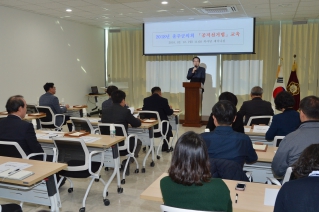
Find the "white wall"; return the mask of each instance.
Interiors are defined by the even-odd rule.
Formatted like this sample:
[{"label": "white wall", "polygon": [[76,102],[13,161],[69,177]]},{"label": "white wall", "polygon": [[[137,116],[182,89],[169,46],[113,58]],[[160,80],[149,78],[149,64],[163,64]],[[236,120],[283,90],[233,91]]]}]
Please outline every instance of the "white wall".
[{"label": "white wall", "polygon": [[[23,95],[28,103],[36,103],[40,95],[44,94],[43,85],[47,82],[54,82],[57,89],[56,95],[59,99],[64,98],[66,103],[71,105],[80,104],[87,104],[87,99],[86,94],[90,92],[90,86],[95,85],[101,87],[105,85],[104,50],[104,30],[99,28],[51,17],[39,15],[27,12],[4,7],[0,7],[0,111],[5,110],[5,104],[9,96],[19,94]],[[85,69],[86,73],[82,70]]]},{"label": "white wall", "polygon": [[212,113],[212,108],[217,101],[218,101],[219,91],[219,81],[217,69],[217,56],[199,56],[201,61],[200,66],[204,67],[206,70],[206,77],[204,87],[203,99],[202,104],[202,115],[204,116],[208,116]]}]

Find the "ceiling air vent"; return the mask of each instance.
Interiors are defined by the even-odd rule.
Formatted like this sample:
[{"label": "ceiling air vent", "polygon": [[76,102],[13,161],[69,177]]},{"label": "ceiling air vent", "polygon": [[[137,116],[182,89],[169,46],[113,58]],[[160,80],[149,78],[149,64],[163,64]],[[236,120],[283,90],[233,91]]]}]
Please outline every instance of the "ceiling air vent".
[{"label": "ceiling air vent", "polygon": [[207,14],[226,14],[236,12],[238,12],[237,8],[235,7],[237,6],[219,6],[217,7],[210,7],[196,8],[200,13]]}]

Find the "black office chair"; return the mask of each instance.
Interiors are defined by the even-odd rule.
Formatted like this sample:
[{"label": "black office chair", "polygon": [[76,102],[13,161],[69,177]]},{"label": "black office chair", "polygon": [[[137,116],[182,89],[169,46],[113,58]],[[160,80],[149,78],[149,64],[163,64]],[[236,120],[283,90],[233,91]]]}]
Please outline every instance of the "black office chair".
[{"label": "black office chair", "polygon": [[32,153],[28,155],[27,155],[18,143],[13,141],[0,141],[0,156],[11,157],[27,159],[29,159],[33,157],[42,155],[43,159],[43,161],[46,161],[46,153]]},{"label": "black office chair", "polygon": [[[27,104],[27,114],[39,113],[38,109],[37,109],[36,105],[31,104]],[[41,123],[39,119],[38,118],[34,119],[36,120],[37,129],[41,129]]]},{"label": "black office chair", "polygon": [[16,204],[3,204],[1,205],[0,206],[0,212],[22,212],[22,209],[20,205]]},{"label": "black office chair", "polygon": [[[62,131],[62,126],[64,122],[65,119],[65,115],[63,114],[54,114],[51,108],[49,107],[41,106],[37,106],[38,111],[46,114],[46,117],[42,118],[40,118],[42,128],[46,128],[53,129],[57,131]],[[62,123],[58,124],[57,123],[57,117],[62,117]]]},{"label": "black office chair", "polygon": [[[78,139],[70,138],[53,138],[54,144],[57,150],[57,162],[61,163],[65,163],[69,166],[64,170],[63,170],[58,173],[61,177],[58,183],[59,187],[65,177],[70,183],[70,187],[68,190],[69,194],[73,192],[73,182],[68,178],[92,178],[87,189],[82,202],[82,208],[78,211],[85,212],[85,202],[92,185],[94,181],[101,181],[105,185],[104,180],[100,176],[100,172],[102,168],[104,159],[104,151],[93,151],[89,153],[88,149],[83,139],[79,138]],[[101,160],[98,162],[92,161],[92,157],[97,154],[101,154]]]},{"label": "black office chair", "polygon": [[83,131],[83,130],[90,133],[91,134],[99,134],[99,129],[97,128],[94,129],[94,128],[91,123],[87,118],[82,118],[70,117],[71,123],[72,121],[73,131]]}]

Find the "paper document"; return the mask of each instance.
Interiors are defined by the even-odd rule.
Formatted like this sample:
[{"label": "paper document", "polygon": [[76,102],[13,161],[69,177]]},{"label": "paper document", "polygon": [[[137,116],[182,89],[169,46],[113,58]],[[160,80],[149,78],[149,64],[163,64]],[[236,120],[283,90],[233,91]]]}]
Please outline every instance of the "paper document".
[{"label": "paper document", "polygon": [[139,115],[140,114],[133,114],[133,115],[136,119]]},{"label": "paper document", "polygon": [[251,128],[250,126],[248,127],[245,126],[244,128],[244,132],[250,132]]},{"label": "paper document", "polygon": [[256,150],[266,150],[267,146],[268,145],[257,144],[253,144],[253,148]]},{"label": "paper document", "polygon": [[84,140],[85,143],[92,143],[96,141],[102,139],[98,137],[82,136],[84,137],[80,137]]},{"label": "paper document", "polygon": [[13,162],[7,162],[5,163],[0,165],[0,173],[6,171],[10,169],[15,170],[17,169],[22,170],[32,166],[32,165],[27,163]]},{"label": "paper document", "polygon": [[49,134],[64,134],[64,132],[54,131],[41,131],[42,133]]},{"label": "paper document", "polygon": [[99,122],[101,120],[99,119],[90,118],[89,120],[91,123],[94,122]]},{"label": "paper document", "polygon": [[148,120],[143,120],[144,123],[152,123],[158,121],[156,120],[146,119]]},{"label": "paper document", "polygon": [[270,126],[264,126],[254,125],[254,127],[253,132],[258,133],[266,133],[268,131],[269,127]]},{"label": "paper document", "polygon": [[279,191],[279,189],[272,189],[266,188],[265,190],[264,205],[270,206],[274,206],[275,205],[275,201],[278,193]]},{"label": "paper document", "polygon": [[37,133],[36,135],[37,139],[41,139],[50,140],[55,137],[63,137],[64,136],[64,132],[63,134],[39,134]]}]

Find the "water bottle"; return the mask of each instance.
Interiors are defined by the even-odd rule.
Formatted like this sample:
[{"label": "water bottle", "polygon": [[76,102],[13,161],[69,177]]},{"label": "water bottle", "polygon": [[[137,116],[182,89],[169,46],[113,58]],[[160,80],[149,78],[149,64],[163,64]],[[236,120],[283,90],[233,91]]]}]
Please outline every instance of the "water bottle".
[{"label": "water bottle", "polygon": [[114,124],[111,124],[110,127],[110,136],[113,137],[116,135],[116,130]]}]

